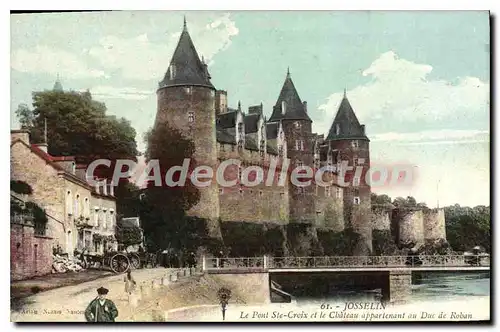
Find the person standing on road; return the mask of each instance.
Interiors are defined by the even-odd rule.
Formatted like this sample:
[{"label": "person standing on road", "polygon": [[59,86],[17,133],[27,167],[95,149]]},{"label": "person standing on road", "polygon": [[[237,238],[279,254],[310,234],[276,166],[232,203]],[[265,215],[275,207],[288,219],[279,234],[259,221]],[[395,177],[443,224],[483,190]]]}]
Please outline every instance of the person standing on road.
[{"label": "person standing on road", "polygon": [[136,282],[132,276],[130,270],[128,270],[126,276],[124,277],[125,287],[125,292],[129,295],[130,295],[135,291],[136,287]]},{"label": "person standing on road", "polygon": [[108,289],[101,287],[97,289],[98,296],[90,302],[85,311],[85,317],[87,322],[115,322],[115,319],[118,315],[118,311],[115,304],[110,300],[105,297],[108,293]]}]

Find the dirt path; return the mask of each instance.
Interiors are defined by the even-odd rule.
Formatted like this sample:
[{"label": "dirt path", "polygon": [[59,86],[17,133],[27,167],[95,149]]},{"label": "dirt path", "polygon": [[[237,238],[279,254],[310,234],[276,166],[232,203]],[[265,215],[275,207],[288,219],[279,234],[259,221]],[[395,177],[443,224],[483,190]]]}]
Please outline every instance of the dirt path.
[{"label": "dirt path", "polygon": [[[134,309],[128,305],[128,299],[124,290],[123,274],[121,275],[115,275],[75,285],[58,288],[50,290],[34,295],[26,297],[20,300],[17,306],[11,308],[11,321],[16,322],[73,322],[86,321],[83,314],[87,306],[96,296],[96,289],[103,286],[109,289],[108,298],[114,301],[119,311],[118,321],[120,317],[129,316]],[[177,269],[154,268],[156,269],[149,269],[137,270],[133,272],[133,276],[139,285],[144,283],[151,288],[151,281],[160,279],[164,276],[172,272]]]}]

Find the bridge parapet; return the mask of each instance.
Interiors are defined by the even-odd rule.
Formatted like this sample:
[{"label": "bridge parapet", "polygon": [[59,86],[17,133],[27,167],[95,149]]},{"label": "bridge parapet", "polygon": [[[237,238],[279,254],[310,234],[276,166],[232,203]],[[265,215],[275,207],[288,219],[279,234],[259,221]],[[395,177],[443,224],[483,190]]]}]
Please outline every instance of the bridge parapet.
[{"label": "bridge parapet", "polygon": [[305,257],[269,257],[265,256],[261,257],[225,258],[204,258],[203,264],[204,270],[217,271],[233,271],[242,270],[250,272],[267,271],[275,269],[297,269],[326,268],[330,269],[363,268],[408,268],[431,267],[449,268],[458,267],[470,268],[475,267],[490,267],[490,256],[478,255],[416,255],[414,256],[327,256]]}]

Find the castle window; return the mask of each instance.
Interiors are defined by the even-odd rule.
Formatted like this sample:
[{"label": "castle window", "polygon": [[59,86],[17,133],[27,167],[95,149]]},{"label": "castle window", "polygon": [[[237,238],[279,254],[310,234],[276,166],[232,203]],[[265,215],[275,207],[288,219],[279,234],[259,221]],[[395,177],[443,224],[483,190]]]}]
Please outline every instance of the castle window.
[{"label": "castle window", "polygon": [[191,87],[187,87],[184,89],[186,94],[189,95],[193,94],[192,93],[192,89]]},{"label": "castle window", "polygon": [[243,148],[243,139],[240,138],[239,142],[238,140],[238,150],[242,150]]},{"label": "castle window", "polygon": [[283,147],[281,144],[278,148],[278,156],[281,157],[283,156]]},{"label": "castle window", "polygon": [[170,79],[173,80],[175,78],[176,74],[176,68],[174,64],[171,64],[170,67]]},{"label": "castle window", "polygon": [[219,194],[223,194],[223,188],[219,188]]},{"label": "castle window", "polygon": [[235,150],[235,146],[233,145],[231,145],[231,151],[234,152]]},{"label": "castle window", "polygon": [[328,186],[326,186],[325,189],[325,197],[330,197],[331,195],[331,188]]},{"label": "castle window", "polygon": [[357,187],[360,186],[360,178],[358,177],[354,177],[353,180],[353,185]]},{"label": "castle window", "polygon": [[352,147],[356,149],[359,148],[359,141],[357,140],[355,140],[351,142]]},{"label": "castle window", "polygon": [[282,110],[282,114],[285,114],[286,112],[286,102],[284,101],[283,100],[281,106]]},{"label": "castle window", "polygon": [[303,161],[299,160],[296,161],[297,167],[302,167],[303,165]]},{"label": "castle window", "polygon": [[359,205],[360,203],[360,198],[358,197],[354,197],[353,202],[355,205]]},{"label": "castle window", "polygon": [[238,126],[238,133],[242,134],[243,132],[243,123],[239,122],[237,126]]},{"label": "castle window", "polygon": [[263,196],[263,191],[259,191],[259,196]]},{"label": "castle window", "polygon": [[316,211],[316,216],[319,217],[321,216],[321,211]]},{"label": "castle window", "polygon": [[336,135],[339,135],[340,133],[340,127],[338,123],[336,126]]},{"label": "castle window", "polygon": [[300,129],[301,127],[301,123],[297,121],[294,123],[294,125],[296,129]]},{"label": "castle window", "polygon": [[284,193],[280,193],[280,198],[283,198],[284,197]]},{"label": "castle window", "polygon": [[243,188],[240,187],[239,191],[240,195],[243,195]]},{"label": "castle window", "polygon": [[193,121],[194,123],[195,117],[194,113],[193,111],[189,111],[188,114],[188,122],[192,123]]},{"label": "castle window", "polygon": [[336,190],[336,198],[341,198],[342,196],[342,192],[341,188],[337,187]]},{"label": "castle window", "polygon": [[296,140],[295,143],[295,148],[296,150],[300,150],[300,140]]}]

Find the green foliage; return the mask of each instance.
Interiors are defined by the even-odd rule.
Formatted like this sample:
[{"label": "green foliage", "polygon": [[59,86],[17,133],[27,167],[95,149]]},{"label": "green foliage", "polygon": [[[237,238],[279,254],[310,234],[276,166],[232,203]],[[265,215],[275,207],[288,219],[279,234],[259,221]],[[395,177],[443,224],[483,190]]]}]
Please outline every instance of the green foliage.
[{"label": "green foliage", "polygon": [[123,245],[126,247],[133,245],[140,244],[143,242],[142,231],[140,227],[134,226],[130,226],[116,225],[115,236],[118,243]]},{"label": "green foliage", "polygon": [[324,251],[324,255],[329,256],[349,256],[353,255],[353,251],[356,247],[361,238],[360,234],[356,233],[352,228],[347,228],[340,232],[334,232],[330,230],[317,230],[318,234],[318,239],[322,246]]},{"label": "green foliage", "polygon": [[263,226],[264,225],[250,222],[239,222],[234,221],[230,222],[224,223],[221,226],[221,231],[224,243],[230,251],[230,255],[236,257],[251,257],[264,255],[267,251],[266,244],[265,231]]},{"label": "green foliage", "polygon": [[21,194],[28,195],[32,194],[32,189],[30,185],[25,182],[16,180],[11,180],[10,183],[10,190],[18,194]]},{"label": "green foliage", "polygon": [[372,240],[373,254],[378,256],[381,255],[399,255],[399,250],[394,240],[390,230],[383,231],[381,230],[373,230],[372,235]]},{"label": "green foliage", "polygon": [[[199,202],[199,190],[187,179],[184,186],[170,187],[166,186],[164,177],[168,168],[182,165],[185,158],[192,158],[195,148],[194,143],[189,139],[183,136],[177,129],[166,126],[160,126],[149,131],[145,136],[147,145],[146,160],[158,160],[162,177],[161,186],[156,186],[154,182],[150,182],[146,189],[142,191],[143,197],[139,204],[139,214],[142,221],[148,249],[153,251],[171,248],[179,250],[195,250],[204,243],[210,246],[215,246],[214,242],[207,240],[208,228],[207,221],[201,218],[189,217],[184,213]],[[188,175],[196,166],[195,160],[191,159]],[[176,172],[173,181],[177,180],[180,172]]]},{"label": "green foliage", "polygon": [[457,204],[453,206],[445,207],[445,214],[447,239],[452,248],[457,251],[467,251],[478,245],[483,247],[488,253],[491,249],[491,244],[490,223],[491,217],[490,212],[490,208],[485,206],[477,206],[473,208],[467,207],[462,207]]},{"label": "green foliage", "polygon": [[[20,104],[16,113],[23,128],[29,130],[32,142],[37,143],[43,142],[45,119],[47,123],[48,153],[55,156],[75,156],[78,163],[89,163],[96,159],[103,158],[114,160],[119,159],[131,159],[135,161],[138,154],[135,138],[136,132],[127,119],[106,115],[106,107],[103,103],[93,100],[90,93],[44,91],[33,93],[33,107],[31,111],[26,105]],[[110,177],[113,172],[106,167],[102,169],[100,176]]]}]

